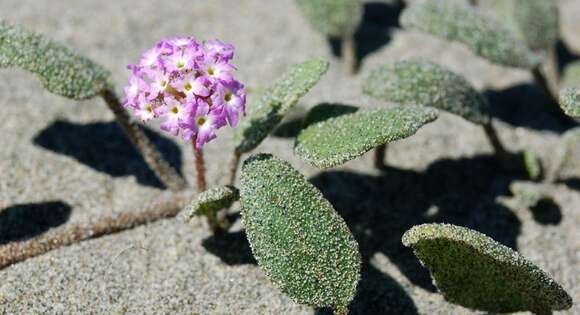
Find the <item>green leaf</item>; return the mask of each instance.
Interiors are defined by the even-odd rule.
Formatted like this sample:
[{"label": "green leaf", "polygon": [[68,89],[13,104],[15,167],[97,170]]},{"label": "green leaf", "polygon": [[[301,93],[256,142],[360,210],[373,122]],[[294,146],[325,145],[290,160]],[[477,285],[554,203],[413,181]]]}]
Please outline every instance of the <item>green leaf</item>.
[{"label": "green leaf", "polygon": [[541,50],[548,51],[554,48],[559,38],[559,18],[558,5],[557,1],[551,0],[492,0],[491,4],[500,19],[521,40],[532,50]]},{"label": "green leaf", "polygon": [[424,224],[412,228],[405,233],[402,240],[404,245],[413,248],[415,254],[430,271],[436,285],[448,301],[470,308],[496,313],[527,311],[543,313],[553,310],[563,310],[571,307],[572,301],[569,295],[546,273],[516,252],[481,233],[462,227],[446,224]]},{"label": "green leaf", "polygon": [[568,87],[561,90],[559,100],[560,98],[560,104],[562,108],[566,114],[572,117],[580,117],[580,89],[578,88]]},{"label": "green leaf", "polygon": [[371,72],[364,85],[364,92],[370,96],[390,102],[418,104],[435,107],[458,115],[474,123],[483,125],[489,122],[489,107],[485,98],[479,93],[462,77],[436,64],[424,61],[408,60],[382,66]]},{"label": "green leaf", "polygon": [[241,121],[234,136],[234,140],[236,147],[236,151],[241,154],[252,150],[257,147],[280,122],[286,113],[295,106],[299,99],[307,93],[321,78],[326,72],[328,68],[328,62],[320,59],[314,59],[304,63],[292,66],[264,93],[249,115]]},{"label": "green leaf", "polygon": [[580,61],[575,61],[565,66],[563,76],[562,82],[562,86],[567,87],[580,87]]},{"label": "green leaf", "polygon": [[540,59],[529,50],[509,29],[493,18],[479,13],[471,7],[453,0],[418,0],[405,9],[400,18],[401,25],[408,29],[425,32],[448,40],[462,43],[471,49],[474,53],[495,63],[508,67],[531,68],[539,63]]},{"label": "green leaf", "polygon": [[[309,115],[317,118],[307,117],[306,122],[317,121],[310,124],[300,132],[296,139],[294,152],[311,165],[321,168],[326,168],[340,165],[361,155],[379,145],[402,139],[413,135],[421,126],[432,121],[437,118],[437,111],[431,108],[419,106],[399,106],[386,109],[361,109],[352,113],[329,118],[325,120],[320,118],[324,110],[315,107]],[[351,107],[353,111],[357,108]]]},{"label": "green leaf", "polygon": [[190,218],[194,216],[204,216],[213,217],[216,213],[222,209],[229,208],[233,203],[239,199],[239,193],[238,189],[232,186],[218,186],[205,191],[198,196],[186,209],[187,215]]},{"label": "green leaf", "polygon": [[313,27],[323,34],[332,37],[342,37],[354,35],[363,17],[363,4],[358,0],[295,0],[305,16],[309,21]]},{"label": "green leaf", "polygon": [[241,192],[242,218],[253,253],[258,263],[264,270],[273,283],[294,300],[300,303],[318,307],[330,307],[345,311],[355,295],[360,275],[360,256],[357,243],[344,221],[336,212],[331,205],[314,186],[288,163],[280,160],[268,154],[258,154],[246,160],[242,169],[241,184]]},{"label": "green leaf", "polygon": [[103,91],[109,84],[110,73],[99,65],[84,57],[78,55],[65,46],[55,43],[39,35],[34,34],[0,21],[0,68],[17,67],[32,72],[38,76],[43,86],[49,91],[55,94],[78,100],[90,98]]}]

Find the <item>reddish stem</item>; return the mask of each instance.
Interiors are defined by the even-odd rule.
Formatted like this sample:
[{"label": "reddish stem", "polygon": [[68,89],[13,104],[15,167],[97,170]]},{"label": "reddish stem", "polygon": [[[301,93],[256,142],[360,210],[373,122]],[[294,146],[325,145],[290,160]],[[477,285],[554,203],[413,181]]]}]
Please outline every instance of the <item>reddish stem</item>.
[{"label": "reddish stem", "polygon": [[192,146],[194,154],[196,174],[196,182],[197,190],[199,193],[203,192],[207,189],[205,175],[205,164],[202,149],[197,149],[195,143],[196,143],[195,138],[192,142]]}]

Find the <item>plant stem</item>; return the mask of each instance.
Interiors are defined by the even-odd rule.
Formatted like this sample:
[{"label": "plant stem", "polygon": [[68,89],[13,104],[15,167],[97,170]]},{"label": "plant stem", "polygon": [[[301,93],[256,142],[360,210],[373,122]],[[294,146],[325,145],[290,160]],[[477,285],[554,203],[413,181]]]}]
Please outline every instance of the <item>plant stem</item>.
[{"label": "plant stem", "polygon": [[353,74],[356,73],[358,66],[356,51],[356,47],[354,37],[354,35],[349,35],[341,37],[341,52],[344,63],[349,74]]},{"label": "plant stem", "polygon": [[514,170],[518,171],[523,169],[522,160],[512,158],[515,157],[506,150],[498,135],[497,131],[493,125],[493,120],[490,119],[488,123],[484,124],[483,127],[489,141],[493,148],[495,156],[499,161],[502,167],[509,171]]},{"label": "plant stem", "polygon": [[154,202],[148,201],[144,211],[125,213],[103,218],[89,224],[80,224],[57,230],[53,233],[49,233],[32,239],[20,242],[13,242],[0,247],[0,269],[21,261],[40,255],[59,248],[65,246],[106,235],[113,234],[162,219],[174,217],[192,200],[195,194],[192,190],[185,190],[175,193],[164,193],[163,196]]},{"label": "plant stem", "polygon": [[378,146],[374,149],[375,156],[374,157],[374,164],[375,168],[381,170],[385,170],[387,167],[385,162],[387,149],[387,144],[383,144]]},{"label": "plant stem", "polygon": [[[203,153],[202,149],[197,149],[195,145],[195,137],[192,142],[192,146],[194,154],[195,165],[196,175],[196,187],[199,194],[207,190],[207,187],[205,173],[206,172],[205,165],[205,161],[203,157]],[[225,232],[227,226],[229,226],[227,219],[224,214],[219,213],[214,216],[206,216],[207,220],[209,226],[211,231],[215,234],[220,234]]]},{"label": "plant stem", "polygon": [[490,118],[490,121],[482,126],[486,134],[488,139],[494,150],[495,155],[502,159],[509,155],[502,142],[501,141],[495,128],[493,125],[493,122]]},{"label": "plant stem", "polygon": [[241,157],[241,152],[240,154],[236,149],[233,154],[231,162],[230,160],[229,171],[229,182],[228,180],[229,185],[234,186],[237,172]]},{"label": "plant stem", "polygon": [[101,95],[112,112],[115,116],[116,120],[122,128],[127,136],[143,157],[150,168],[167,188],[173,191],[179,191],[187,188],[187,183],[184,178],[177,173],[162,156],[161,154],[140,127],[130,116],[120,103],[118,98],[112,90],[106,89]]},{"label": "plant stem", "polygon": [[195,165],[196,175],[196,186],[198,193],[204,192],[207,188],[205,176],[205,161],[204,161],[202,149],[197,149],[195,145],[195,138],[192,142],[192,146],[194,154]]}]

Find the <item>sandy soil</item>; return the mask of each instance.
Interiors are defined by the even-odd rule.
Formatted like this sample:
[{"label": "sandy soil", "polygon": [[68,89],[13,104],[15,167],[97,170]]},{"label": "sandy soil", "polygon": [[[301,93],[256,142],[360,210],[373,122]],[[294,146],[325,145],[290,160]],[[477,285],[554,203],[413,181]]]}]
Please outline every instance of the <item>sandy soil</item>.
[{"label": "sandy soil", "polygon": [[[475,228],[512,247],[549,272],[578,301],[580,297],[579,267],[580,245],[579,229],[580,163],[566,168],[566,179],[551,189],[556,204],[532,211],[521,207],[510,196],[508,186],[520,177],[499,170],[481,129],[455,116],[442,113],[441,118],[421,130],[416,136],[389,146],[389,171],[374,171],[370,154],[337,169],[322,171],[307,166],[292,154],[292,139],[285,136],[268,138],[256,151],[273,153],[291,162],[316,184],[344,217],[359,241],[365,264],[359,293],[352,307],[352,314],[472,314],[469,310],[445,302],[430,283],[428,272],[419,265],[411,251],[401,246],[400,237],[411,226],[424,222],[448,222]],[[530,147],[549,164],[561,133],[568,129],[544,111],[540,93],[530,82],[530,76],[524,71],[500,68],[474,56],[464,48],[420,34],[403,31],[396,27],[397,11],[384,4],[368,5],[369,15],[361,40],[362,64],[358,76],[347,76],[323,37],[312,31],[291,0],[136,1],[6,0],[0,1],[0,18],[23,25],[72,46],[110,69],[120,88],[128,76],[125,65],[132,62],[159,38],[187,33],[201,39],[218,38],[236,44],[238,75],[253,90],[259,90],[278,76],[286,66],[319,55],[333,62],[328,74],[300,105],[305,108],[327,101],[377,107],[383,104],[361,95],[361,87],[368,72],[382,63],[415,56],[440,63],[463,75],[491,99],[501,138],[515,151]],[[254,263],[240,225],[225,239],[213,239],[200,221],[190,225],[171,219],[60,249],[0,270],[0,314],[87,314],[325,314],[328,310],[317,310],[294,303],[277,290]],[[1,70],[0,75],[0,135],[0,245],[56,231],[72,224],[91,222],[106,215],[140,210],[134,206],[161,193],[162,187],[127,142],[100,99],[76,102],[46,93],[32,76],[19,70]],[[562,0],[563,37],[570,50],[560,49],[561,57],[580,55],[580,1]],[[229,131],[207,147],[209,184],[224,183],[231,144]],[[152,134],[174,165],[193,183],[192,153],[188,145],[161,134],[152,126]],[[578,305],[563,314],[580,313]]]}]

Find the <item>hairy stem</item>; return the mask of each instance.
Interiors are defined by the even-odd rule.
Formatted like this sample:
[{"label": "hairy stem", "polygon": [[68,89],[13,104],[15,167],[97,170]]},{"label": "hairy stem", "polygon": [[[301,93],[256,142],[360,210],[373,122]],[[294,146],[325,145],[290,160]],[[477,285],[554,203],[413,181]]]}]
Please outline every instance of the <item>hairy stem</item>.
[{"label": "hairy stem", "polygon": [[204,192],[207,188],[205,176],[205,161],[204,161],[202,149],[197,149],[195,145],[195,141],[196,140],[192,141],[192,146],[194,154],[195,165],[196,175],[196,188],[199,193]]},{"label": "hairy stem", "polygon": [[356,73],[358,66],[358,62],[356,52],[356,45],[354,35],[350,35],[348,36],[344,36],[341,40],[341,52],[344,63],[349,74],[353,74]]},{"label": "hairy stem", "polygon": [[385,162],[387,150],[387,144],[383,144],[378,146],[374,149],[374,164],[375,168],[379,170],[383,170],[386,169],[386,164]]},{"label": "hairy stem", "polygon": [[[195,165],[196,175],[196,187],[199,194],[207,190],[207,186],[205,174],[206,172],[205,166],[205,162],[202,149],[197,149],[195,145],[195,138],[192,142],[192,146],[194,154]],[[206,216],[208,224],[211,230],[215,234],[220,234],[224,232],[229,225],[226,218],[225,214],[218,214],[214,216]]]},{"label": "hairy stem", "polygon": [[502,143],[494,126],[493,127],[493,122],[491,119],[489,122],[483,125],[483,128],[496,156],[501,159],[505,159],[509,154]]},{"label": "hairy stem", "polygon": [[0,269],[4,268],[8,266],[68,245],[110,234],[113,234],[162,219],[174,217],[194,198],[195,194],[192,190],[184,190],[177,193],[167,193],[158,200],[154,202],[148,202],[144,210],[138,212],[124,213],[103,218],[89,224],[80,224],[61,229],[32,239],[21,242],[14,242],[0,247]]},{"label": "hairy stem", "polygon": [[150,168],[167,188],[173,191],[179,191],[187,188],[187,183],[184,178],[177,173],[168,163],[139,126],[129,115],[120,103],[118,98],[112,90],[108,89],[101,94],[107,105],[115,115],[116,120],[122,128],[127,136],[143,157]]}]

